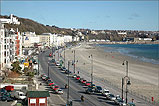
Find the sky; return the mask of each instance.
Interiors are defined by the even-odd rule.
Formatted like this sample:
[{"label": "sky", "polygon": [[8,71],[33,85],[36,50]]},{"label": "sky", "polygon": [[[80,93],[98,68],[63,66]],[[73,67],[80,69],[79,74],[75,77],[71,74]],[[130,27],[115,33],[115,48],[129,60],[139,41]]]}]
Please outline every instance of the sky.
[{"label": "sky", "polygon": [[130,1],[126,0],[120,1],[117,0],[113,1],[63,1],[35,1],[37,0],[32,1],[28,0],[24,1],[17,0],[13,1],[8,1],[2,0],[1,5],[1,14],[4,15],[8,15],[13,14],[19,17],[32,19],[32,20],[36,21],[45,25],[55,25],[61,28],[85,28],[97,30],[107,30],[105,29],[112,30],[136,30],[155,31],[159,31],[159,1],[156,0],[152,1],[138,1],[134,0]]}]

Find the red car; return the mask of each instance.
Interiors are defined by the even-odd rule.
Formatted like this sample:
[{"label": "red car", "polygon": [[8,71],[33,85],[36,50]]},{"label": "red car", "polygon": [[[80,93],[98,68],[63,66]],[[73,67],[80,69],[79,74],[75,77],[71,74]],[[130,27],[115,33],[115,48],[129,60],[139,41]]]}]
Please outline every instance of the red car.
[{"label": "red car", "polygon": [[82,83],[85,84],[86,82],[86,80],[82,80]]},{"label": "red car", "polygon": [[86,82],[85,85],[87,86],[91,85],[91,82]]},{"label": "red car", "polygon": [[55,91],[59,89],[59,86],[56,86],[52,89]]},{"label": "red car", "polygon": [[50,81],[49,86],[50,86],[55,83],[51,82]]},{"label": "red car", "polygon": [[80,80],[80,76],[78,76],[77,75],[76,80]]},{"label": "red car", "polygon": [[50,52],[49,56],[51,57],[52,55]]}]

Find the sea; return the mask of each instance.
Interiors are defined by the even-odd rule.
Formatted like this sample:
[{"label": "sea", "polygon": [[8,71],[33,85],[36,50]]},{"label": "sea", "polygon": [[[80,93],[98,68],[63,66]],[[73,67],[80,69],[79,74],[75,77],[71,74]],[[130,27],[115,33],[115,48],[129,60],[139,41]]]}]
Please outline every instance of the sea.
[{"label": "sea", "polygon": [[98,44],[95,46],[101,47],[103,48],[105,52],[118,52],[124,55],[125,55],[138,59],[142,61],[147,62],[154,64],[159,64],[159,44]]}]

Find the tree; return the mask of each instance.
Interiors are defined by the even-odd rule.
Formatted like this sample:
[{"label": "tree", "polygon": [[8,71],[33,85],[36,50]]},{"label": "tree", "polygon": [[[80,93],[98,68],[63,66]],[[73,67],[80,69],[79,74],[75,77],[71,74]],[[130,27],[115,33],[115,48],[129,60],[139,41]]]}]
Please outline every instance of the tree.
[{"label": "tree", "polygon": [[19,66],[20,62],[18,61],[15,62],[10,65],[14,68],[11,69],[11,71],[19,73],[22,73],[20,72],[22,68]]}]

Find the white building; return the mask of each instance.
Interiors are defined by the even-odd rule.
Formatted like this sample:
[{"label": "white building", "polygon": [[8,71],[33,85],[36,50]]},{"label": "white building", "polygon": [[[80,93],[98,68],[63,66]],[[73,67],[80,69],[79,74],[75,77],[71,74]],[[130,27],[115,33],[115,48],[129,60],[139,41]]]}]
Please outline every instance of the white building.
[{"label": "white building", "polygon": [[118,35],[127,35],[127,32],[123,31],[125,32],[121,31],[120,31],[119,30]]},{"label": "white building", "polygon": [[18,56],[22,54],[21,41],[20,33],[17,32],[16,35],[12,28],[11,30],[5,29],[4,23],[5,24],[20,24],[16,18],[15,16],[14,18],[12,14],[10,17],[10,19],[6,19],[0,18],[0,70],[4,70],[5,68],[9,68],[9,65],[10,67],[12,61],[14,60],[15,56]]},{"label": "white building", "polygon": [[0,18],[1,23],[10,24],[18,24],[19,26],[20,23],[16,17],[15,16],[14,18],[12,13],[10,16],[10,19]]},{"label": "white building", "polygon": [[57,35],[55,34],[48,33],[44,33],[40,35],[36,35],[39,37],[39,42],[45,44],[45,46],[51,47],[55,45],[57,45]]},{"label": "white building", "polygon": [[36,36],[35,32],[24,32],[22,35],[22,46],[26,47],[30,47],[34,46],[35,43],[39,43],[40,41],[39,36]]}]

